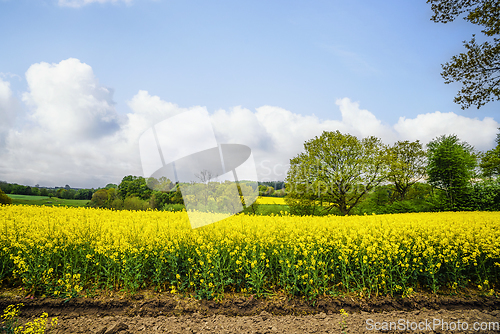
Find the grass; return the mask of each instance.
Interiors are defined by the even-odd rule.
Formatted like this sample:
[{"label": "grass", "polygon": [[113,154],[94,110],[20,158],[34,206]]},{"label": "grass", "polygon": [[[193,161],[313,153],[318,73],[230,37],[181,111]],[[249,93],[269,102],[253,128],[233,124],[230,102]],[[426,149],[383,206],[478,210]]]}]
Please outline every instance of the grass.
[{"label": "grass", "polygon": [[50,197],[46,196],[41,196],[27,195],[9,194],[8,195],[9,197],[14,200],[14,199],[19,200],[31,200],[29,201],[35,200],[39,200],[50,199]]},{"label": "grass", "polygon": [[13,194],[7,194],[12,200],[14,205],[31,205],[54,206],[59,206],[80,207],[85,206],[88,202],[88,200],[61,199],[56,197],[38,196],[21,195]]}]

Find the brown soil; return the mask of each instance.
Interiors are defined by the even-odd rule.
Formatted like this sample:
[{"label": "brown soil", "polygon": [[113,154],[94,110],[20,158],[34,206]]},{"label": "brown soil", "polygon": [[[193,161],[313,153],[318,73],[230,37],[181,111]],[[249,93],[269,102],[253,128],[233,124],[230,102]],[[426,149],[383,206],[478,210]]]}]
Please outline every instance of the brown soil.
[{"label": "brown soil", "polygon": [[[500,321],[500,298],[475,295],[455,297],[451,296],[440,296],[421,294],[402,299],[385,297],[366,299],[352,297],[334,298],[320,298],[314,304],[304,299],[288,299],[282,296],[259,299],[249,296],[228,296],[222,301],[200,301],[192,298],[147,292],[138,293],[134,295],[110,295],[106,297],[90,298],[78,298],[67,300],[42,298],[26,299],[11,292],[0,293],[0,307],[4,309],[11,304],[23,303],[21,323],[32,320],[46,311],[50,317],[58,317],[59,323],[56,329],[49,333],[97,333],[101,334],[154,333],[369,333],[377,332],[375,326],[383,330],[384,321],[389,328],[383,333],[401,333],[409,331],[416,333],[474,332],[487,333],[500,333],[500,329],[484,330],[474,330],[473,326],[493,326]],[[342,326],[343,318],[340,313],[341,308],[348,313]],[[459,330],[468,325],[468,331]],[[448,322],[448,331],[444,323]]]}]

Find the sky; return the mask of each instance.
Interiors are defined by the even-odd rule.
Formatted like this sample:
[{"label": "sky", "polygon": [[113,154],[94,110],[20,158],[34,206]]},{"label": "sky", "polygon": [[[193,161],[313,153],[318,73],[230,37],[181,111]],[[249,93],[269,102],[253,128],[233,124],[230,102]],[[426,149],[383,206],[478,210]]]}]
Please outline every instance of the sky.
[{"label": "sky", "polygon": [[[460,87],[457,83],[446,85],[440,75],[441,65],[463,50],[462,42],[481,32],[479,28],[460,19],[448,24],[432,23],[430,5],[423,1],[384,0],[272,1],[110,0],[0,0],[0,177],[0,181],[41,186],[102,187],[109,183],[119,183],[125,175],[143,175],[139,144],[140,136],[155,124],[185,112],[208,112],[218,143],[244,144],[251,148],[260,181],[283,180],[290,159],[303,151],[303,143],[326,131],[340,131],[361,137],[378,136],[388,145],[400,140],[419,140],[424,144],[441,135],[454,134],[483,152],[492,148],[500,125],[499,102],[491,103],[480,109],[463,110],[452,101]],[[183,135],[178,146],[193,147],[198,144]]]}]

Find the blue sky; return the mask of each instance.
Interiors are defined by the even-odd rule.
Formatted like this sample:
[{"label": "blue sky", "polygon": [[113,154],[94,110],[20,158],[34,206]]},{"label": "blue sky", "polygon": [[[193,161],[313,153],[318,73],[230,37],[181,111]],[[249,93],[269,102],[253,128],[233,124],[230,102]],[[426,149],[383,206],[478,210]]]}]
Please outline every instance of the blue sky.
[{"label": "blue sky", "polygon": [[[211,116],[218,139],[253,145],[257,165],[262,179],[283,178],[286,162],[303,149],[300,144],[325,130],[337,129],[360,136],[377,135],[389,144],[402,139],[427,141],[441,134],[455,133],[482,151],[493,147],[499,121],[499,103],[492,103],[480,109],[461,110],[453,101],[459,85],[445,85],[440,75],[441,65],[462,50],[462,42],[481,30],[462,20],[447,24],[430,22],[431,6],[423,1],[185,1],[145,0],[0,0],[0,107],[0,116],[4,119],[0,134],[0,180],[28,184],[90,186],[96,187],[119,181],[124,175],[141,173],[136,140],[146,128],[140,128],[137,116],[155,122],[189,108],[205,108]],[[264,166],[281,166],[282,172],[267,175]]]}]

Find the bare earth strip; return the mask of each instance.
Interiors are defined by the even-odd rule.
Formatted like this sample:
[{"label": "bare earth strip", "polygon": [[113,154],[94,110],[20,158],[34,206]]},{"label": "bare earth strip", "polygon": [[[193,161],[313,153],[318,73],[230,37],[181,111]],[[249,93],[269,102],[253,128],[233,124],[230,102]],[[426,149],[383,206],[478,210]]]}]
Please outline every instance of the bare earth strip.
[{"label": "bare earth strip", "polygon": [[[409,298],[373,298],[366,300],[358,298],[321,298],[314,304],[303,299],[288,299],[284,297],[277,297],[258,299],[251,296],[239,296],[227,297],[222,301],[204,301],[165,294],[157,294],[139,293],[132,296],[118,296],[91,298],[79,298],[68,300],[42,298],[26,299],[15,296],[0,298],[0,307],[4,308],[10,304],[23,303],[21,323],[32,320],[43,312],[48,312],[49,318],[58,316],[59,324],[51,333],[97,333],[102,334],[125,333],[381,333],[461,333],[500,333],[500,329],[494,326],[500,321],[500,298],[473,295],[466,297],[438,296],[420,294]],[[345,309],[349,315],[345,318],[341,317],[340,309]]]}]

